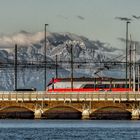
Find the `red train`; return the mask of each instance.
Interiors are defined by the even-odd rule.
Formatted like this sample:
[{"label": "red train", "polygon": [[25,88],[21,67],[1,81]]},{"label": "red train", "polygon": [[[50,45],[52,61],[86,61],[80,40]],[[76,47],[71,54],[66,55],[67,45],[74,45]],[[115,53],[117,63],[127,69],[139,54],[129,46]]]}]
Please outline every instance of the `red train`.
[{"label": "red train", "polygon": [[[48,86],[47,90],[50,92],[69,92],[67,91],[76,92],[84,92],[103,91],[133,91],[132,87],[132,83],[131,85],[131,88],[129,88],[129,82],[126,82],[128,83],[126,86],[126,83],[125,79],[121,79],[105,78],[73,78],[73,80],[70,78],[58,78],[56,79],[52,79],[48,85],[47,88]],[[138,87],[138,85],[135,86]]]}]

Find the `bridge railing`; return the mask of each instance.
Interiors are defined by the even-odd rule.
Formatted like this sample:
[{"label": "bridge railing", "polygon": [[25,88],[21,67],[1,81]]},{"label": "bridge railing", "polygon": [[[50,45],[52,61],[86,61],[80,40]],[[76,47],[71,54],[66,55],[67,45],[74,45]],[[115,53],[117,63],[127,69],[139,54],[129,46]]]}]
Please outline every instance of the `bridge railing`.
[{"label": "bridge railing", "polygon": [[56,91],[56,93],[40,91],[27,91],[29,92],[21,91],[17,91],[19,92],[13,91],[0,91],[0,101],[44,101],[42,100],[47,101],[140,101],[140,92],[81,92],[83,93],[78,92],[74,92],[58,93]]}]

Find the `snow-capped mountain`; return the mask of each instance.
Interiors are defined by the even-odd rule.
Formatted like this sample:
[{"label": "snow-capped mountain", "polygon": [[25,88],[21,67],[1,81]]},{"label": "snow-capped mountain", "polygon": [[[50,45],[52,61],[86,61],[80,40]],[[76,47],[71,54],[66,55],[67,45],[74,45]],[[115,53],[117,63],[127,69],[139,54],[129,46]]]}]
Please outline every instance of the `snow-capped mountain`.
[{"label": "snow-capped mountain", "polygon": [[[100,68],[104,67],[104,65],[100,63],[94,63],[97,62],[120,60],[123,55],[123,51],[115,48],[112,48],[109,44],[98,41],[92,41],[84,37],[69,33],[47,33],[47,64],[51,64],[55,69],[55,64],[56,54],[58,61],[58,65],[62,68],[58,70],[58,77],[70,77],[70,70],[71,50],[71,46],[73,49],[73,61],[78,63],[74,63],[74,76],[78,77],[85,76],[96,76],[95,73]],[[35,63],[44,62],[44,32],[33,33],[29,33],[25,31],[22,31],[18,33],[8,36],[0,36],[0,63],[8,63],[14,61],[14,45],[17,44],[18,46],[18,55],[17,53],[19,63],[26,63],[30,62]],[[18,70],[18,87],[21,88],[27,87],[26,88],[36,87],[38,90],[42,90],[44,87],[44,70],[38,67],[33,69],[20,67]],[[14,69],[4,68],[6,69],[0,69],[0,74],[1,84],[0,89],[5,90],[3,89],[9,90],[14,88]],[[101,76],[113,76],[117,75],[122,76],[124,72],[119,72],[115,70],[104,69],[101,73],[100,71]],[[55,70],[48,66],[47,71],[47,82],[53,77],[55,77]]]}]

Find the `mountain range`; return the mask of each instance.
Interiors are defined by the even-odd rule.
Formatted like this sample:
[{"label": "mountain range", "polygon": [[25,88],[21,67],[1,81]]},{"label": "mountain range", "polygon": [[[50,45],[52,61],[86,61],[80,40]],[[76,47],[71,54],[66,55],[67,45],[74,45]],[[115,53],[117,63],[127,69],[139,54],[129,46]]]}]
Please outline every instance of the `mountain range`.
[{"label": "mountain range", "polygon": [[[113,63],[115,61],[123,61],[125,52],[121,49],[113,48],[109,43],[105,43],[98,40],[93,41],[88,39],[88,38],[70,33],[53,33],[47,32],[46,45],[47,51],[46,56],[47,62],[47,84],[51,79],[51,78],[55,77],[56,57],[57,55],[58,71],[58,77],[70,77],[71,69],[70,65],[71,57],[71,46],[73,51],[74,71],[74,77],[89,77],[97,76],[120,77],[124,76],[123,66],[121,64],[119,67]],[[9,64],[14,62],[14,58],[15,54],[14,49],[16,43],[18,47],[17,58],[18,63],[22,64],[31,63],[37,64],[39,63],[43,63],[44,59],[44,32],[31,33],[24,31],[10,35],[6,35],[0,36],[0,63],[7,63],[7,67],[0,69],[0,79],[1,83],[0,88],[2,90],[14,90],[14,68],[8,68]],[[18,67],[18,88],[29,88],[34,87],[38,90],[43,90],[44,86],[44,69],[40,67],[32,68]],[[112,62],[112,66],[109,64],[106,65],[101,62]]]}]

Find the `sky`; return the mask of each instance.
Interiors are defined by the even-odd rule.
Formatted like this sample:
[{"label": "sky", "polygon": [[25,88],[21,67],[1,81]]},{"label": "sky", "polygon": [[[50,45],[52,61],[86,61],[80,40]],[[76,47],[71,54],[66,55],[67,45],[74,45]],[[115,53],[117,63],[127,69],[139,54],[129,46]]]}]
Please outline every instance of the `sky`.
[{"label": "sky", "polygon": [[[46,31],[55,32],[68,32],[73,33],[87,37],[92,40],[101,40],[99,41],[110,43],[112,47],[116,47],[121,48],[125,47],[125,44],[121,42],[118,38],[120,37],[125,38],[126,22],[115,19],[115,17],[130,17],[131,19],[132,15],[140,16],[140,0],[0,0],[0,35],[7,35],[16,33],[23,30],[30,32],[35,32],[44,31],[44,24],[49,24]],[[133,20],[129,26],[129,34],[131,34],[133,40],[140,41],[140,32],[139,28],[140,23],[140,19],[138,20],[133,19]]]}]

